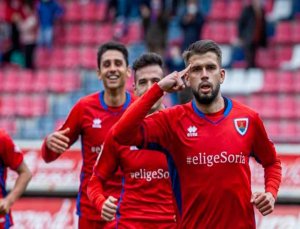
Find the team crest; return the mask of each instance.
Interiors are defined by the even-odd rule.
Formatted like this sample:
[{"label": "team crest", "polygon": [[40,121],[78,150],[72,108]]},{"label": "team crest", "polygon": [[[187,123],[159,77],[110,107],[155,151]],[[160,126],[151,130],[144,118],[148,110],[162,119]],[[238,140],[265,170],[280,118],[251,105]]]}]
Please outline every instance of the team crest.
[{"label": "team crest", "polygon": [[237,118],[239,119],[234,119],[234,123],[235,127],[239,134],[243,135],[242,136],[246,134],[248,128],[248,124],[249,122],[248,118]]}]

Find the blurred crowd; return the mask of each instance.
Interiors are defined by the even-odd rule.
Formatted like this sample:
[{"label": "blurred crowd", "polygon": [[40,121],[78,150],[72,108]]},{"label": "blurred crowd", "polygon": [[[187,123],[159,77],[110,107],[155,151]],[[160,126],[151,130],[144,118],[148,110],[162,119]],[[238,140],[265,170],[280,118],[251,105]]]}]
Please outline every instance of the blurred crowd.
[{"label": "blurred crowd", "polygon": [[[98,23],[100,27],[102,23],[110,23],[114,28],[113,39],[122,41],[122,37],[127,36],[129,24],[133,21],[139,21],[143,31],[141,39],[144,43],[148,51],[155,52],[165,57],[166,68],[169,72],[183,68],[184,64],[181,55],[188,45],[201,38],[202,29],[209,16],[212,7],[215,2],[214,0],[77,0],[77,3],[84,5],[92,2],[98,4],[105,2],[106,6],[104,19]],[[0,64],[4,65],[8,63],[13,63],[28,69],[35,70],[35,51],[37,46],[41,46],[50,51],[53,45],[54,31],[54,27],[59,23],[63,24],[66,11],[65,7],[68,1],[52,0],[1,0],[4,7],[4,13],[0,18]],[[236,52],[232,55],[239,56],[239,50],[242,50],[242,55],[246,62],[246,68],[251,68],[255,67],[255,58],[256,50],[260,47],[266,47],[268,43],[265,6],[266,0],[243,0],[243,8],[237,21],[236,26],[238,33],[238,37],[232,43]],[[179,39],[169,39],[168,35],[172,32],[170,27],[175,20],[179,26],[181,35]],[[182,103],[188,101],[191,95],[189,91],[184,91],[182,96],[175,95],[173,103]],[[293,10],[299,9],[299,1],[295,0],[291,0],[293,3]],[[273,4],[275,0],[268,0]]]}]

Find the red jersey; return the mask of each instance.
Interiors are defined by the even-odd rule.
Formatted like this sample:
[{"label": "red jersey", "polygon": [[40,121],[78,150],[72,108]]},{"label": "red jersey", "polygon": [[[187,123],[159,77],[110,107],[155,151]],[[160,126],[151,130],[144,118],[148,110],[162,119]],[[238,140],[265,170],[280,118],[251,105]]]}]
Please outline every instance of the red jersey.
[{"label": "red jersey", "polygon": [[[100,220],[100,214],[93,206],[90,202],[87,195],[87,185],[92,174],[93,166],[99,153],[101,150],[103,142],[109,130],[121,116],[125,110],[133,100],[130,94],[126,92],[126,101],[121,107],[110,107],[105,104],[104,99],[104,92],[96,93],[84,97],[78,101],[72,109],[61,129],[70,128],[70,132],[66,135],[70,138],[70,146],[81,136],[82,152],[83,163],[80,176],[80,185],[77,200],[77,214],[81,217],[93,220]],[[109,181],[105,187],[105,196],[111,195],[117,198],[119,197],[121,189],[121,179],[122,175],[118,172]],[[45,161],[48,162],[52,161],[58,158],[59,154],[56,153],[48,149],[44,141],[42,149],[42,155]]]},{"label": "red jersey", "polygon": [[[8,134],[7,134],[2,130],[0,130],[0,188],[1,186],[0,194],[0,198],[2,198],[6,196],[7,195],[6,188],[7,166],[8,167],[13,170],[17,170],[23,161],[23,156],[20,151],[20,149],[16,146],[14,144],[12,140]],[[10,213],[4,215],[0,215],[0,226],[4,225],[3,229],[4,228],[7,228],[12,225],[13,225],[12,217],[11,216],[11,212],[8,212]]]},{"label": "red jersey", "polygon": [[[135,146],[122,146],[113,141],[105,141],[102,153],[95,165],[94,170],[94,174],[101,182],[100,186],[111,176],[116,169],[120,166],[123,173],[123,187],[118,206],[116,217],[118,228],[147,228],[147,225],[152,224],[152,227],[157,224],[156,228],[162,228],[163,224],[167,228],[176,228],[176,220],[170,179],[170,175],[168,168],[166,155],[162,152],[145,149],[140,150]],[[97,198],[100,193],[98,191],[92,198]]]},{"label": "red jersey", "polygon": [[255,228],[255,223],[253,206],[250,202],[251,194],[251,175],[248,162],[251,155],[255,156],[265,169],[265,190],[272,193],[276,199],[281,177],[281,166],[273,145],[267,135],[261,120],[256,112],[237,102],[224,98],[226,106],[224,110],[210,117],[198,110],[194,101],[187,104],[173,107],[151,115],[144,119],[151,106],[163,95],[163,91],[156,84],[135,103],[129,109],[115,126],[112,131],[112,137],[122,144],[134,144],[149,148],[158,147],[163,148],[169,154],[174,166],[173,170],[177,171],[178,177],[173,185],[181,218],[180,228]]}]

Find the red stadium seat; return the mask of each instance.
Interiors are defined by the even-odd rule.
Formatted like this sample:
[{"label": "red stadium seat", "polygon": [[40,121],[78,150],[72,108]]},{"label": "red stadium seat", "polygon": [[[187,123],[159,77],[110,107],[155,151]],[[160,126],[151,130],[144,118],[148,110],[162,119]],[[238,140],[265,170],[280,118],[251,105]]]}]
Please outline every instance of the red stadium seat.
[{"label": "red stadium seat", "polygon": [[274,140],[280,139],[280,134],[281,134],[280,130],[280,126],[278,121],[277,120],[275,121],[266,121],[265,124],[266,130],[268,134],[271,139],[271,140],[275,141]]},{"label": "red stadium seat", "polygon": [[280,119],[281,118],[296,118],[296,112],[295,114],[296,104],[294,96],[284,96],[282,99],[281,97],[279,109],[278,111]]},{"label": "red stadium seat", "polygon": [[293,92],[294,82],[294,76],[293,72],[289,71],[280,71],[282,72],[278,72],[278,77],[279,75],[277,87],[279,92],[285,92],[290,93],[288,92]]},{"label": "red stadium seat", "polygon": [[99,22],[105,18],[106,8],[106,3],[103,1],[102,1],[98,3],[91,1],[89,2],[81,5],[82,19],[82,21],[86,22],[89,21]]},{"label": "red stadium seat", "polygon": [[139,21],[133,21],[135,22],[131,22],[128,26],[128,31],[125,37],[125,39],[124,43],[128,44],[137,43],[141,41],[142,35],[142,27]]},{"label": "red stadium seat", "polygon": [[32,116],[32,112],[33,102],[30,95],[22,94],[20,94],[16,96],[16,113],[18,116],[25,117],[30,117]]},{"label": "red stadium seat", "polygon": [[209,16],[208,14],[210,20],[222,20],[227,18],[228,8],[228,7],[225,2],[226,1],[214,1],[212,5],[211,12],[210,10]]},{"label": "red stadium seat", "polygon": [[263,106],[259,109],[258,110],[263,118],[278,118],[278,112],[277,112],[279,108],[279,103],[277,95],[266,95],[262,97],[263,101]]},{"label": "red stadium seat", "polygon": [[97,67],[97,49],[93,47],[84,47],[82,50],[82,52],[80,58],[80,62],[82,65],[82,67],[90,69],[96,69]]},{"label": "red stadium seat", "polygon": [[266,92],[274,92],[278,91],[278,74],[277,70],[265,70],[264,77],[264,82],[263,91]]},{"label": "red stadium seat", "polygon": [[48,89],[48,81],[52,80],[51,79],[49,76],[49,71],[45,70],[37,70],[34,75],[34,78],[32,86],[32,91],[35,92],[46,92]]},{"label": "red stadium seat", "polygon": [[289,45],[285,46],[280,46],[276,48],[276,57],[278,64],[279,67],[283,62],[290,61],[292,57],[292,52],[293,50],[291,46]]},{"label": "red stadium seat", "polygon": [[77,67],[81,64],[80,61],[80,55],[81,55],[80,51],[77,47],[73,46],[74,47],[65,48],[64,51],[64,55],[63,64],[64,68],[73,68]]},{"label": "red stadium seat", "polygon": [[46,96],[44,95],[35,95],[31,96],[32,105],[31,110],[31,115],[34,116],[42,116],[47,114],[48,112],[48,101]]},{"label": "red stadium seat", "polygon": [[5,18],[6,16],[6,5],[4,1],[0,1],[0,10],[1,8],[0,13],[0,21],[7,19]]},{"label": "red stadium seat", "polygon": [[278,62],[276,57],[276,53],[275,49],[269,48],[259,48],[256,54],[255,63],[256,61],[256,66],[262,68],[277,68],[278,66]]},{"label": "red stadium seat", "polygon": [[4,77],[4,81],[2,81],[2,88],[4,92],[14,92],[18,91],[18,87],[19,75],[20,71],[19,69],[11,68],[6,70],[3,73]]},{"label": "red stadium seat", "polygon": [[290,21],[282,21],[278,23],[276,29],[274,40],[277,43],[291,43],[292,41],[292,35],[291,37],[292,31],[292,25]]},{"label": "red stadium seat", "polygon": [[33,84],[33,72],[30,70],[21,70],[19,74],[18,87],[18,91],[28,93],[28,92],[32,92]]},{"label": "red stadium seat", "polygon": [[80,35],[81,39],[81,43],[88,45],[92,45],[99,44],[99,40],[97,35],[94,34],[98,34],[101,29],[102,26],[100,25],[90,23],[88,24],[83,24],[81,27],[81,33]]},{"label": "red stadium seat", "polygon": [[16,113],[16,100],[14,95],[2,95],[1,98],[1,107],[0,112],[1,116],[10,117],[15,115]]},{"label": "red stadium seat", "polygon": [[73,25],[69,25],[66,29],[65,43],[68,44],[77,45],[82,43],[82,40],[81,35],[82,37],[81,25],[79,24],[71,24]]},{"label": "red stadium seat", "polygon": [[242,10],[243,6],[243,2],[239,0],[231,0],[228,4],[227,9],[231,9],[230,10],[226,10],[226,16],[228,20],[236,20],[240,17]]},{"label": "red stadium seat", "polygon": [[54,68],[64,68],[65,66],[64,67],[64,62],[65,56],[64,49],[63,49],[60,47],[55,47],[50,54],[50,59],[49,66],[50,66]]},{"label": "red stadium seat", "polygon": [[263,99],[261,95],[251,95],[253,96],[249,97],[247,105],[251,108],[255,110],[261,111],[260,110],[263,105]]},{"label": "red stadium seat", "polygon": [[293,77],[294,77],[293,84],[293,91],[297,93],[299,93],[300,91],[300,79],[299,81],[300,77],[300,70],[297,70],[299,71],[294,72]]},{"label": "red stadium seat", "polygon": [[74,1],[69,1],[65,3],[64,8],[65,6],[65,10],[64,19],[67,21],[73,22],[77,21],[80,21],[82,19],[81,8],[81,4],[78,3],[80,2]]},{"label": "red stadium seat", "polygon": [[283,141],[288,142],[292,142],[297,141],[297,139],[299,136],[298,128],[296,122],[290,121],[282,121],[280,124],[280,136]]},{"label": "red stadium seat", "polygon": [[294,21],[292,28],[292,42],[295,43],[300,43],[300,20],[295,20],[297,21]]}]

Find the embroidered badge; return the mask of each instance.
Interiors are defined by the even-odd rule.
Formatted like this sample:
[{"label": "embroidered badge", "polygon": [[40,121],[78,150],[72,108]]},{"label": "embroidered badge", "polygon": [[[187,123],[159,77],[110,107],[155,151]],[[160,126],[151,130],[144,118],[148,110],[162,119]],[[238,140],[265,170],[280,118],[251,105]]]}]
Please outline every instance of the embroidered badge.
[{"label": "embroidered badge", "polygon": [[243,135],[242,136],[246,134],[248,128],[248,124],[249,122],[248,118],[237,118],[239,119],[234,119],[234,123],[235,127],[239,134]]}]

